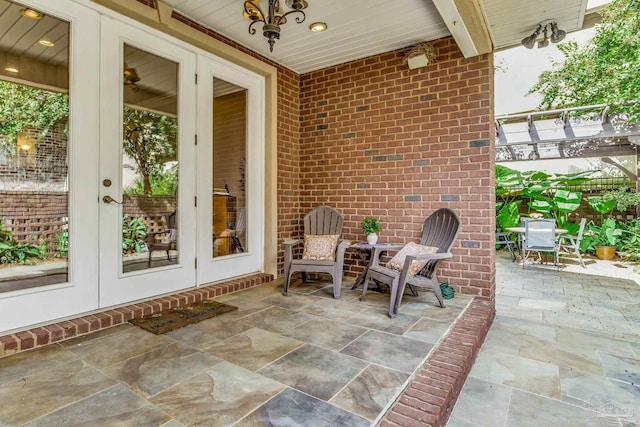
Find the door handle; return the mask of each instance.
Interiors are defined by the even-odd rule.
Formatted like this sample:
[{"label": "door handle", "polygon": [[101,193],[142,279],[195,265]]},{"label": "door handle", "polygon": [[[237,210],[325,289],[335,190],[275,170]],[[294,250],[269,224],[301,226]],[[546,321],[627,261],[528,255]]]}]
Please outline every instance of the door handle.
[{"label": "door handle", "polygon": [[114,199],[110,196],[109,195],[105,195],[102,199],[104,203],[108,204],[113,202],[114,203],[118,204],[122,204],[122,202],[119,202]]}]

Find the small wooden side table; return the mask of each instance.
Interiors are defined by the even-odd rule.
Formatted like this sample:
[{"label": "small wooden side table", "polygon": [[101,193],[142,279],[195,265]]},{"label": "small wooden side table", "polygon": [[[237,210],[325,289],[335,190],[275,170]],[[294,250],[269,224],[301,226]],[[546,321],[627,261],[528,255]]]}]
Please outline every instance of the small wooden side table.
[{"label": "small wooden side table", "polygon": [[351,288],[352,290],[357,288],[359,285],[363,284],[369,268],[373,262],[372,253],[374,248],[381,248],[378,252],[378,256],[382,255],[383,252],[390,250],[398,251],[403,248],[403,245],[392,244],[385,242],[376,243],[375,245],[371,245],[365,242],[360,242],[352,245],[349,247],[356,250],[362,261],[367,263],[365,268],[358,278],[356,280]]}]

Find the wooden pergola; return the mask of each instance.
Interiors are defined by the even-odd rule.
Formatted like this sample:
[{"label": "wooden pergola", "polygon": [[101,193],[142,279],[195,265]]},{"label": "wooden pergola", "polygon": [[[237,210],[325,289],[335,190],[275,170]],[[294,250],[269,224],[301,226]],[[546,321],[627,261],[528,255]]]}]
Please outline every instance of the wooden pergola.
[{"label": "wooden pergola", "polygon": [[512,161],[544,159],[599,157],[630,155],[637,155],[637,144],[640,144],[640,122],[630,122],[625,114],[611,114],[609,105],[602,104],[579,107],[523,113],[496,117],[496,161]]}]

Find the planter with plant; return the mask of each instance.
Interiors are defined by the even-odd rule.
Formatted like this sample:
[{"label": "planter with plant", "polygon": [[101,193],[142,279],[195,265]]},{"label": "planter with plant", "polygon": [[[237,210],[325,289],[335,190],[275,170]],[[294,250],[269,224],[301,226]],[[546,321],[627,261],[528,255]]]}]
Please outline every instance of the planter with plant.
[{"label": "planter with plant", "polygon": [[381,220],[377,218],[370,217],[366,217],[362,220],[361,225],[364,233],[367,237],[367,242],[372,245],[376,244],[378,239],[377,233],[381,230]]},{"label": "planter with plant", "polygon": [[601,225],[595,225],[593,222],[589,224],[589,228],[583,239],[582,247],[587,251],[595,252],[599,259],[610,260],[615,256],[617,246],[620,241],[623,234],[623,230],[615,220],[611,218],[607,218]]},{"label": "planter with plant", "polygon": [[601,196],[592,196],[587,199],[590,206],[596,211],[601,214],[601,225],[597,225],[592,222],[589,224],[589,228],[584,240],[587,240],[583,245],[586,251],[595,252],[599,259],[607,260],[611,260],[615,255],[617,243],[622,234],[622,231],[615,220],[611,218],[604,219],[604,215],[609,213],[616,208],[616,200],[610,198],[607,199]]}]

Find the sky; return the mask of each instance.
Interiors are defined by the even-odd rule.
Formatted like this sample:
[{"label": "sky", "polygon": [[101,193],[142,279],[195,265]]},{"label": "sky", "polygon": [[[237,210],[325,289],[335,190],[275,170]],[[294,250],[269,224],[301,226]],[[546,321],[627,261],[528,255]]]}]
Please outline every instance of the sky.
[{"label": "sky", "polygon": [[[530,49],[520,46],[499,51],[494,54],[495,76],[495,115],[498,116],[536,110],[542,97],[537,94],[527,95],[528,90],[535,84],[540,73],[551,68],[551,59],[562,60],[563,56],[554,44],[550,43],[548,47],[540,49],[536,47]],[[523,170],[541,170],[551,173],[569,173],[568,167],[572,164],[580,168],[591,169],[593,164],[585,159],[573,159],[571,163],[564,160],[545,160],[518,162],[509,162],[504,165],[514,169]],[[583,44],[592,38],[595,32],[594,27],[590,29],[569,33],[561,43],[572,41]],[[610,2],[610,0],[589,0],[587,10]]]}]

